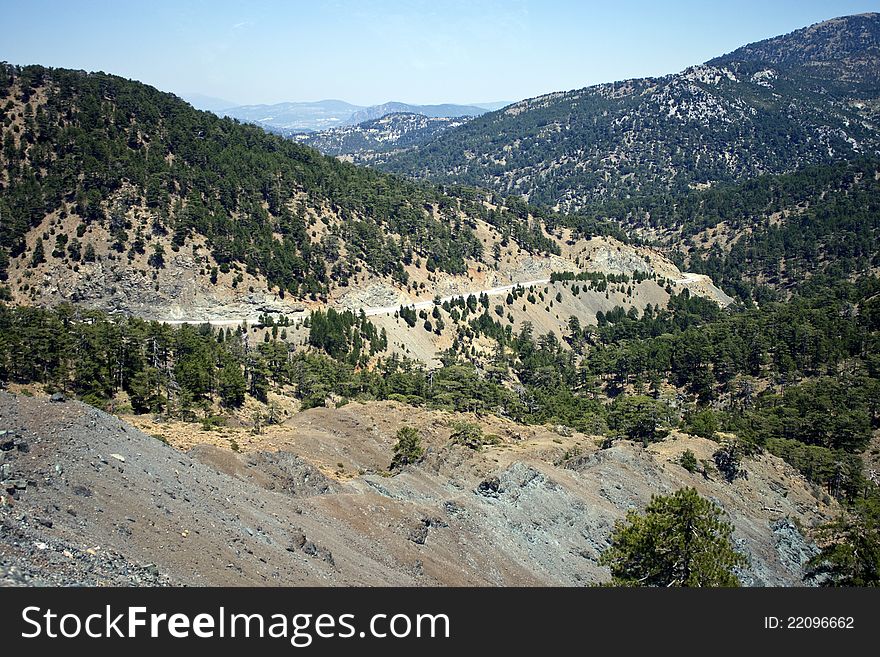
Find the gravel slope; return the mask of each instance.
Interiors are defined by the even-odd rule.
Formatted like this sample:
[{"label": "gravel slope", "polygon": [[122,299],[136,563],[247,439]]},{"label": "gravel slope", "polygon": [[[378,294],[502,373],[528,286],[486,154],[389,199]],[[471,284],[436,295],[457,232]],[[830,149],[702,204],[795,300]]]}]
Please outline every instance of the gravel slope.
[{"label": "gravel slope", "polygon": [[[782,462],[768,455],[746,463],[750,478],[728,483],[689,474],[673,461],[687,447],[706,459],[714,443],[680,435],[648,450],[626,442],[600,451],[587,436],[540,427],[521,427],[497,418],[482,419],[486,431],[502,436],[503,444],[478,453],[448,444],[450,415],[392,403],[349,404],[339,409],[315,409],[295,415],[269,443],[240,455],[217,446],[199,445],[184,453],[103,412],[75,401],[55,402],[0,392],[0,482],[0,584],[70,585],[582,585],[608,578],[596,562],[616,519],[647,502],[651,496],[690,484],[725,507],[736,527],[735,539],[753,562],[741,577],[751,585],[799,585],[801,564],[813,552],[792,521],[808,526],[823,521],[833,510],[816,499],[804,481]],[[428,448],[424,462],[390,478],[384,471],[390,459],[394,431],[405,422],[418,427]],[[331,471],[340,462],[347,474]],[[581,455],[565,459],[577,447]]]}]

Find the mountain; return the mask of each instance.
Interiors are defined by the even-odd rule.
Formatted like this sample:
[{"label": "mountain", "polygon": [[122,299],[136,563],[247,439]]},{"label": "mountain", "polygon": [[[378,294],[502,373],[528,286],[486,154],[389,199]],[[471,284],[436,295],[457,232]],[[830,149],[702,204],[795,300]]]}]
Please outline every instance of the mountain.
[{"label": "mountain", "polygon": [[833,19],[777,37],[744,46],[728,54],[709,61],[708,65],[719,66],[732,62],[759,62],[793,71],[805,76],[829,82],[840,81],[846,84],[854,82],[864,84],[867,92],[876,91],[880,76],[876,64],[880,56],[880,14],[870,13]]},{"label": "mountain", "polygon": [[485,109],[475,106],[467,106],[451,104],[429,105],[414,105],[397,102],[391,102],[369,107],[354,112],[349,119],[349,123],[356,124],[379,118],[388,114],[396,113],[419,114],[431,118],[450,118],[470,116],[477,116],[485,113]]},{"label": "mountain", "polygon": [[260,299],[271,289],[275,297],[321,297],[368,274],[406,285],[413,262],[428,263],[434,272],[461,275],[482,258],[484,243],[473,233],[478,224],[490,232],[504,230],[528,253],[560,248],[514,216],[489,215],[481,204],[341,162],[255,128],[194,109],[173,95],[114,76],[54,69],[6,66],[0,67],[0,95],[4,102],[3,186],[0,190],[0,273],[15,293],[37,301],[62,298],[148,314],[170,306],[183,313],[200,297],[202,305],[223,307],[223,295]]},{"label": "mountain", "polygon": [[[112,75],[0,64],[0,417],[0,582],[107,583],[573,584],[608,581],[602,559],[625,543],[614,521],[687,486],[697,490],[720,524],[723,547],[750,558],[724,581],[748,584],[877,584],[880,435],[880,163],[876,151],[876,66],[862,17],[783,37],[786,47],[755,46],[731,60],[694,67],[678,75],[606,85],[525,101],[439,132],[422,145],[388,156],[393,164],[434,153],[474,169],[444,171],[448,181],[484,180],[496,191],[450,182],[432,184],[353,165],[254,126],[194,109],[176,96]],[[341,137],[420,141],[427,117],[394,114]],[[579,212],[561,212],[522,200],[524,189],[532,200],[545,197]],[[796,46],[813,54],[776,64],[765,61]],[[654,562],[658,552],[650,546],[632,560]],[[657,537],[640,529],[639,546]],[[217,531],[199,533],[208,517]]]},{"label": "mountain", "polygon": [[222,109],[221,115],[232,117],[244,122],[257,124],[269,131],[288,136],[298,133],[319,131],[341,126],[355,125],[394,113],[420,114],[430,118],[452,118],[478,116],[485,113],[488,109],[481,106],[447,104],[431,105],[415,105],[398,102],[392,102],[367,107],[336,100],[327,100],[315,102],[289,102],[272,105],[228,106]]},{"label": "mountain", "polygon": [[294,140],[314,148],[329,156],[343,156],[350,161],[359,164],[376,162],[389,155],[427,142],[445,130],[464,124],[468,118],[429,117],[423,114],[403,113],[392,113],[351,126],[345,126],[317,132],[297,134],[290,136]]},{"label": "mountain", "polygon": [[181,98],[189,103],[197,109],[214,112],[218,114],[222,114],[223,110],[237,105],[237,103],[228,100],[196,93],[188,93],[186,94],[181,94]]},{"label": "mountain", "polygon": [[689,190],[764,174],[787,173],[809,164],[828,163],[880,152],[880,132],[877,115],[880,68],[877,45],[878,13],[837,19],[744,48],[724,57],[666,77],[628,80],[533,98],[479,117],[443,133],[425,145],[390,158],[379,166],[385,170],[440,182],[484,186],[504,194],[523,194],[531,203],[548,204],[572,212],[604,199]]},{"label": "mountain", "polygon": [[348,123],[352,114],[364,108],[339,100],[324,100],[315,102],[287,102],[269,105],[228,106],[222,110],[221,115],[235,118],[243,122],[252,123],[262,126],[269,130],[283,134],[289,134],[295,132],[320,130]]},{"label": "mountain", "polygon": [[[660,303],[676,288],[728,301],[709,281],[687,277],[660,254],[620,243],[626,236],[609,222],[581,218],[578,240],[564,232],[568,218],[515,201],[508,203],[477,190],[441,189],[348,164],[255,127],[194,109],[179,98],[139,83],[99,73],[4,65],[0,70],[0,100],[3,104],[3,185],[0,191],[0,293],[16,302],[49,305],[61,302],[158,319],[214,319],[233,323],[265,313],[303,312],[305,303],[333,303],[355,311],[399,305],[535,280],[548,282],[552,272],[584,269],[650,277],[640,300],[630,293],[577,300],[577,304]],[[532,301],[523,318],[558,329],[566,319]],[[423,339],[417,350],[428,360],[434,359],[445,337]],[[595,268],[587,255],[609,253]]]}]

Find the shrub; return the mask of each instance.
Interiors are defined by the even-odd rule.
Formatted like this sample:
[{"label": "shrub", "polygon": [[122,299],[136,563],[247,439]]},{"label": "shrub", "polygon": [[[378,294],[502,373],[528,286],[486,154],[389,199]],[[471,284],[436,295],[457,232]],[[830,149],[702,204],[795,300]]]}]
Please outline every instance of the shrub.
[{"label": "shrub", "polygon": [[682,453],[679,459],[679,464],[690,473],[696,472],[698,468],[698,463],[694,452],[689,449]]},{"label": "shrub", "polygon": [[743,449],[737,440],[736,441],[726,442],[713,454],[713,459],[718,470],[727,482],[731,483],[738,478],[747,478],[747,472],[741,468],[743,453]]},{"label": "shrub", "polygon": [[392,448],[394,455],[390,467],[391,470],[419,461],[424,454],[424,450],[421,445],[421,441],[418,430],[412,427],[400,427],[396,434],[397,441]]},{"label": "shrub", "polygon": [[450,438],[453,443],[476,450],[479,450],[486,442],[483,435],[482,429],[478,424],[467,422],[455,422],[452,426],[453,431]]}]

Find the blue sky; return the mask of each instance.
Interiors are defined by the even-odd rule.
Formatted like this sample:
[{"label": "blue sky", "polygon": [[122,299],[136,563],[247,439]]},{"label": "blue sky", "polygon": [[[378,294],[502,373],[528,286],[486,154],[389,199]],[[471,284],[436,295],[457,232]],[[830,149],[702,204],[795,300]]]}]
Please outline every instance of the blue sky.
[{"label": "blue sky", "polygon": [[109,72],[143,81],[167,91],[217,96],[241,104],[336,98],[363,105],[395,100],[415,103],[512,101],[545,93],[627,78],[671,73],[757,40],[780,34],[835,16],[880,10],[880,1],[787,0],[682,1],[616,0],[602,2],[567,0],[420,0],[302,1],[153,0],[93,1],[0,0],[3,34],[0,44],[0,60]]}]

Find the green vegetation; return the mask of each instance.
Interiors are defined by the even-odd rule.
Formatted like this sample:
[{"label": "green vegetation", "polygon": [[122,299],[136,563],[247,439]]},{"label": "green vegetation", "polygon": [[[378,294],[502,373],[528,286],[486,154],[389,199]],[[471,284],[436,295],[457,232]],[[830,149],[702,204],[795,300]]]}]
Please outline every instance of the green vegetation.
[{"label": "green vegetation", "polygon": [[497,436],[484,434],[481,427],[474,423],[461,421],[453,423],[450,438],[451,442],[477,451],[481,449],[484,445],[492,444],[496,444],[501,441]]},{"label": "green vegetation", "polygon": [[617,523],[611,537],[611,545],[601,554],[600,563],[610,567],[612,576],[611,584],[616,586],[691,587],[735,587],[740,585],[734,569],[746,565],[746,559],[736,551],[731,541],[733,527],[722,518],[723,511],[712,502],[701,497],[691,488],[684,488],[669,496],[654,496],[642,515],[633,510],[627,514],[626,521]]},{"label": "green vegetation", "polygon": [[708,408],[704,408],[695,411],[686,415],[683,422],[683,430],[690,434],[713,440],[720,426],[717,414]]},{"label": "green vegetation", "polygon": [[[812,165],[831,164],[876,151],[878,140],[873,108],[877,95],[875,38],[854,39],[854,34],[877,34],[878,18],[853,16],[806,35],[786,35],[770,52],[747,48],[714,62],[724,69],[690,69],[674,75],[614,82],[523,101],[511,109],[482,115],[382,164],[383,169],[440,182],[481,186],[503,194],[524,194],[531,202],[592,216],[592,209],[607,202],[665,195],[669,204],[651,203],[663,213],[675,213],[679,201],[694,188],[745,182],[767,173],[783,174]],[[724,210],[747,218],[737,198]],[[627,215],[614,213],[610,205],[608,215],[627,225]],[[772,80],[762,79],[761,71],[773,70]]]},{"label": "green vegetation", "polygon": [[[77,215],[84,225],[101,224],[110,230],[116,251],[141,250],[157,235],[171,235],[174,249],[182,248],[193,235],[203,235],[221,271],[232,269],[263,276],[283,294],[318,297],[326,293],[331,282],[343,285],[360,266],[406,283],[405,265],[420,257],[436,270],[463,274],[466,260],[482,257],[482,244],[473,233],[476,219],[487,219],[526,250],[559,250],[541,231],[538,222],[522,223],[523,206],[488,211],[482,203],[344,163],[254,127],[193,109],[176,97],[136,82],[104,74],[3,64],[0,68],[0,159],[9,178],[0,191],[0,276],[7,270],[8,260],[25,251],[25,234],[52,212]],[[131,214],[147,212],[151,223],[150,233],[135,240]],[[319,241],[312,240],[317,215],[328,210],[329,234]],[[89,242],[84,255],[75,246],[68,257],[90,261],[96,256]],[[39,241],[29,260],[34,267],[44,260],[46,247]],[[154,245],[150,265],[161,269],[166,256]],[[340,256],[339,243],[345,243],[347,257]],[[11,122],[22,119],[23,130]],[[18,115],[15,103],[25,107]]]},{"label": "green vegetation", "polygon": [[[514,289],[496,304],[484,294],[440,302],[425,311],[401,306],[395,316],[414,331],[451,332],[451,345],[434,368],[388,352],[389,338],[361,313],[316,308],[301,327],[263,316],[258,327],[171,326],[64,306],[46,309],[0,305],[0,381],[62,390],[100,408],[126,394],[135,413],[163,413],[217,429],[250,398],[268,405],[269,393],[284,393],[307,407],[386,399],[423,407],[567,428],[649,446],[675,428],[719,443],[707,461],[686,450],[678,461],[685,470],[732,483],[748,475],[748,459],[764,451],[783,458],[810,480],[817,497],[832,496],[845,505],[842,517],[822,530],[822,552],[809,567],[822,584],[876,584],[878,577],[878,487],[864,471],[863,457],[880,425],[880,160],[854,154],[843,133],[868,145],[874,138],[853,105],[839,102],[855,89],[843,80],[828,100],[823,79],[805,88],[805,69],[782,74],[776,91],[749,82],[757,63],[733,63],[739,82],[723,80],[709,91],[732,112],[741,100],[756,112],[708,131],[702,121],[681,121],[651,105],[655,86],[678,95],[676,77],[576,91],[516,115],[488,113],[391,163],[393,170],[426,172],[445,186],[421,184],[343,163],[253,127],[193,110],[173,96],[109,75],[0,64],[0,274],[2,302],[20,291],[40,292],[35,280],[6,281],[11,257],[30,267],[79,266],[143,255],[154,277],[181,252],[191,253],[211,284],[245,285],[245,273],[263,277],[278,294],[321,299],[364,272],[408,283],[407,266],[425,266],[430,275],[465,272],[469,261],[498,269],[512,241],[528,252],[560,253],[558,235],[656,238],[681,268],[708,274],[737,301],[726,309],[649,274],[551,273],[559,288]],[[734,585],[741,560],[730,548],[730,532],[718,509],[689,490],[654,500],[643,515],[631,514],[603,558],[618,585]],[[672,294],[667,305],[609,308],[591,317],[571,317],[559,336],[513,319],[522,307],[550,308],[582,293],[624,294],[650,277]],[[424,452],[417,431],[403,426],[397,433],[391,470],[419,461]],[[475,450],[498,441],[473,421],[451,425],[451,442]],[[477,221],[490,223],[500,238],[485,261]],[[812,125],[820,110],[833,127],[818,150]],[[578,210],[569,216],[533,204],[550,202]],[[631,129],[639,134],[621,159],[617,150]],[[190,248],[203,237],[213,259]],[[559,163],[534,176],[535,161]],[[519,148],[495,157],[514,138]],[[34,232],[52,214],[54,226]]]},{"label": "green vegetation", "polygon": [[739,478],[747,478],[747,473],[742,467],[742,461],[744,454],[743,446],[737,441],[729,441],[724,443],[713,455],[713,459],[716,467],[720,473],[729,484]]},{"label": "green vegetation", "polygon": [[[460,182],[508,193],[511,187],[535,203],[553,206],[560,203],[567,211],[594,217],[589,207],[606,199],[640,198],[663,195],[678,198],[689,191],[689,184],[702,182],[733,183],[769,171],[779,174],[791,171],[794,165],[817,164],[859,155],[851,146],[835,139],[837,158],[809,143],[821,127],[809,119],[828,99],[818,98],[807,88],[812,84],[796,75],[787,81],[784,96],[755,84],[726,82],[705,90],[707,96],[738,116],[736,125],[715,124],[710,131],[699,121],[682,121],[661,111],[663,94],[678,98],[684,93],[677,79],[651,80],[631,80],[632,92],[611,97],[612,89],[624,83],[589,88],[563,94],[516,114],[489,113],[443,133],[423,146],[389,159],[381,165],[384,170],[423,177],[438,182]],[[734,67],[746,78],[760,69],[751,63]],[[512,152],[503,151],[504,145],[516,140],[520,146]],[[870,140],[876,136],[860,129],[860,137]],[[547,125],[561,125],[563,130],[545,131]],[[800,107],[798,114],[790,114],[791,102]],[[611,155],[628,160],[624,166]],[[741,102],[755,112],[743,112]],[[780,135],[798,135],[798,139],[784,138]],[[749,146],[748,158],[742,151]]]},{"label": "green vegetation", "polygon": [[698,464],[695,454],[689,449],[684,451],[680,457],[679,462],[681,466],[691,473],[697,472]]},{"label": "green vegetation", "polygon": [[824,546],[820,553],[810,561],[807,568],[808,576],[824,586],[880,586],[880,500],[876,497],[861,501],[853,507],[851,514],[843,515],[836,520],[823,527],[819,537]]},{"label": "green vegetation", "polygon": [[312,311],[305,325],[310,328],[308,341],[310,345],[323,351],[335,359],[346,359],[353,364],[362,363],[365,341],[369,346],[369,357],[387,349],[387,337],[384,330],[378,332],[373,324],[367,320],[362,311],[357,315],[349,311],[340,313],[330,307],[326,312],[321,310]]},{"label": "green vegetation", "polygon": [[390,467],[393,470],[420,460],[424,453],[418,430],[412,427],[405,427],[398,429],[396,436],[396,442],[392,449],[394,455]]},{"label": "green vegetation", "polygon": [[[803,287],[808,289],[816,284],[815,279],[820,272],[836,279],[857,275],[880,265],[880,181],[875,174],[880,168],[880,160],[867,160],[827,167],[815,167],[788,176],[760,178],[717,194],[722,197],[718,204],[730,203],[740,211],[737,221],[727,220],[729,228],[737,232],[747,227],[752,229],[734,243],[727,254],[717,244],[712,246],[693,245],[689,255],[690,269],[711,276],[716,283],[744,301],[762,301],[779,296],[777,291]],[[784,209],[787,215],[784,222],[773,221]],[[700,213],[698,220],[711,225],[713,220]]]},{"label": "green vegetation", "polygon": [[620,395],[611,405],[608,420],[609,427],[620,435],[634,441],[640,441],[645,446],[652,442],[660,441],[668,435],[669,431],[660,427],[668,420],[670,413],[668,407],[660,401],[644,396],[634,396]]}]

